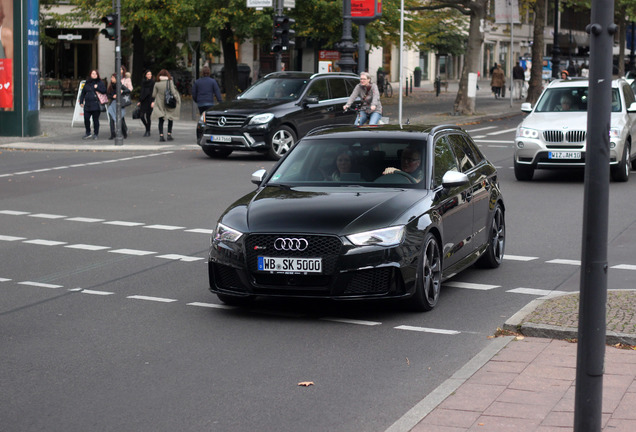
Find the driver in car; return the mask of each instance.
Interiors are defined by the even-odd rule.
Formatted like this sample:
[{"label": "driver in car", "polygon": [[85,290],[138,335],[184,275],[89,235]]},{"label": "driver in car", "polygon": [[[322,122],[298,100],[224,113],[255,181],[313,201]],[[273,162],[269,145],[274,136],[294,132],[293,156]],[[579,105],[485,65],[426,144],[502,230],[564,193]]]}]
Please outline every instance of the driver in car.
[{"label": "driver in car", "polygon": [[421,154],[419,149],[414,146],[409,145],[402,151],[401,160],[401,169],[390,167],[385,168],[382,174],[386,175],[395,173],[399,171],[403,172],[414,178],[419,183],[423,178],[423,173],[421,167]]}]

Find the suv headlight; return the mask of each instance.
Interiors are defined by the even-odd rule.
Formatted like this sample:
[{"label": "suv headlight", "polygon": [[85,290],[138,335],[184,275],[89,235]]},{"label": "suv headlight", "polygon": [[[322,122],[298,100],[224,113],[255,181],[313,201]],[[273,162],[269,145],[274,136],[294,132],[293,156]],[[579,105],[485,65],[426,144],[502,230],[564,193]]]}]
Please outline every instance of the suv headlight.
[{"label": "suv headlight", "polygon": [[213,235],[214,241],[232,243],[236,242],[242,235],[243,233],[222,224],[218,223]]},{"label": "suv headlight", "polygon": [[517,137],[526,138],[530,138],[535,139],[539,137],[539,131],[530,128],[524,127],[519,127],[517,131]]},{"label": "suv headlight", "polygon": [[262,113],[264,114],[259,114],[253,117],[252,118],[249,123],[253,125],[258,124],[265,124],[269,122],[274,118],[274,114],[270,113]]},{"label": "suv headlight", "polygon": [[374,245],[385,246],[385,247],[396,246],[401,243],[404,235],[404,225],[370,231],[349,235],[347,237],[352,243],[358,246]]}]

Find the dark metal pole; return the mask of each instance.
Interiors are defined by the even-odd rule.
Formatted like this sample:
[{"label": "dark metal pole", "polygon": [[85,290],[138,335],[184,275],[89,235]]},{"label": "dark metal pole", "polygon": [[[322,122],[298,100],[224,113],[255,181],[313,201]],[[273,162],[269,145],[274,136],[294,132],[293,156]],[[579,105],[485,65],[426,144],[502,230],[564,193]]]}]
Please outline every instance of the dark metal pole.
[{"label": "dark metal pole", "polygon": [[636,69],[635,58],[635,48],[636,50],[635,43],[636,39],[635,38],[636,34],[635,23],[633,20],[631,23],[631,41],[630,58],[629,65],[630,71],[634,71]]},{"label": "dark metal pole", "polygon": [[554,11],[554,27],[553,44],[552,55],[553,53],[552,62],[552,78],[560,78],[560,61],[559,54],[560,56],[559,37],[559,0],[555,0]]},{"label": "dark metal pole", "polygon": [[353,69],[356,64],[353,58],[353,54],[355,51],[355,45],[353,44],[352,31],[351,4],[351,0],[343,0],[343,33],[341,41],[338,45],[338,49],[341,54],[341,58],[337,63],[342,72],[353,72]]},{"label": "dark metal pole", "polygon": [[[282,54],[280,51],[275,53],[275,70],[278,72],[282,71]],[[276,0],[276,8],[275,15],[280,17],[283,13],[283,0]]]},{"label": "dark metal pole", "polygon": [[575,432],[601,432],[602,399],[606,329],[607,276],[608,268],[607,257],[610,161],[609,152],[609,136],[612,96],[611,82],[612,74],[612,45],[617,26],[613,23],[614,9],[614,0],[592,0],[591,23],[587,28],[590,35],[590,65],[587,128],[587,143],[585,172],[580,299],[577,356],[574,427]]},{"label": "dark metal pole", "polygon": [[366,54],[365,50],[366,46],[366,28],[364,24],[359,24],[358,50],[358,72],[362,72],[366,70]]},{"label": "dark metal pole", "polygon": [[122,109],[121,104],[121,49],[121,13],[120,0],[116,0],[116,29],[115,64],[117,77],[116,80],[116,110],[115,129],[116,133],[115,138],[115,145],[123,145],[121,113]]}]

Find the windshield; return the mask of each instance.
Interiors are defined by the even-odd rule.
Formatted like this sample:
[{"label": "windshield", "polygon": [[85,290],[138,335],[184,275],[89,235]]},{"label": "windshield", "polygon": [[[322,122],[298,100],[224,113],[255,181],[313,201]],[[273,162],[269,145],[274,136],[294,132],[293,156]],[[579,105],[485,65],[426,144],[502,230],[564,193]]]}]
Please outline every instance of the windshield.
[{"label": "windshield", "polygon": [[[561,112],[565,111],[582,112],[586,112],[588,107],[588,87],[565,87],[559,88],[547,89],[543,94],[537,104],[535,112]],[[621,112],[622,108],[618,88],[612,88],[612,112]]]},{"label": "windshield", "polygon": [[347,138],[342,139],[319,137],[310,137],[300,141],[276,169],[268,183],[295,186],[313,184],[328,186],[349,186],[354,185],[380,187],[391,187],[418,184],[425,176],[424,140],[400,139],[386,141],[368,138],[360,139]]},{"label": "windshield", "polygon": [[257,82],[243,93],[240,97],[242,99],[263,99],[286,100],[293,100],[298,98],[309,81],[301,78],[287,78],[283,79],[279,78],[272,78],[270,79],[264,79]]}]

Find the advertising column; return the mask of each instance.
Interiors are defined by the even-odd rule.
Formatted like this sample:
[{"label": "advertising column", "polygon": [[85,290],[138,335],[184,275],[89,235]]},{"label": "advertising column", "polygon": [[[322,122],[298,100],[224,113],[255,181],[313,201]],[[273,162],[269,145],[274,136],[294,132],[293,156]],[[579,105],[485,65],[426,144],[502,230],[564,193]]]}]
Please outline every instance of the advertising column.
[{"label": "advertising column", "polygon": [[39,118],[39,95],[38,81],[40,73],[39,60],[39,0],[0,0],[0,136],[30,136],[39,135],[40,131]]}]

